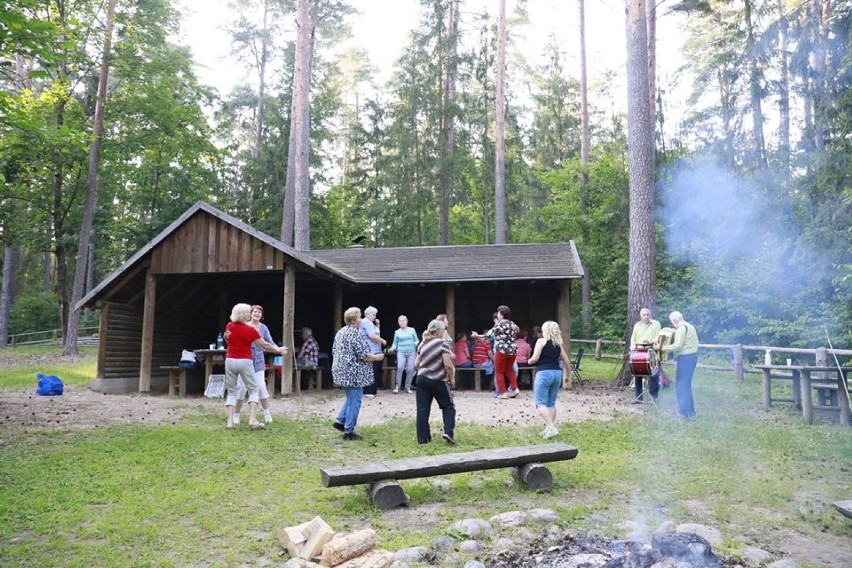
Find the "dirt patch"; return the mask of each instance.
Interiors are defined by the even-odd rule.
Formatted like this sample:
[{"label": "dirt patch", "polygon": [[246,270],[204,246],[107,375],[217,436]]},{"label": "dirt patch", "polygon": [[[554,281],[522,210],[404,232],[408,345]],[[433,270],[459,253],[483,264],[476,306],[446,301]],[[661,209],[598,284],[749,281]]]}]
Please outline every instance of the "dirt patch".
[{"label": "dirt patch", "polygon": [[[189,414],[220,409],[224,420],[223,400],[198,397],[178,398],[157,394],[105,394],[79,387],[67,386],[63,395],[52,397],[37,396],[34,389],[0,391],[0,428],[91,428],[117,424],[176,424]],[[495,400],[490,392],[456,391],[454,395],[459,421],[491,425],[510,424],[520,426],[538,426],[543,424],[535,408],[531,391],[525,390],[515,399]],[[610,420],[624,413],[640,412],[641,408],[627,404],[629,397],[619,390],[592,384],[561,393],[557,405],[557,423],[590,420]],[[299,396],[293,395],[272,400],[270,405],[274,415],[284,415],[296,418],[319,418],[333,420],[344,398],[339,390],[305,391]],[[380,391],[375,399],[364,399],[359,421],[363,425],[378,425],[397,418],[415,420],[416,408],[413,394]]]}]

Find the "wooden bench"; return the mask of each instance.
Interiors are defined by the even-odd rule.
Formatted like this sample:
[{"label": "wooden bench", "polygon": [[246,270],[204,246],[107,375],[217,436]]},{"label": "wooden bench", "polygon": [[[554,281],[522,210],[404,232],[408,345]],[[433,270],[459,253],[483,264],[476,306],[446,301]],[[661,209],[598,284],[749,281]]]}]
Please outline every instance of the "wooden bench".
[{"label": "wooden bench", "polygon": [[839,388],[837,384],[821,383],[813,382],[812,387],[817,395],[817,406],[814,406],[815,409],[821,409],[820,407],[826,407],[830,408],[839,406]]},{"label": "wooden bench", "polygon": [[322,482],[325,487],[336,487],[349,485],[366,484],[371,503],[379,509],[388,509],[406,504],[411,500],[396,480],[418,478],[508,467],[513,468],[513,475],[526,487],[541,490],[551,490],[553,485],[551,472],[541,463],[573,459],[578,453],[578,449],[570,445],[558,443],[552,444],[501,448],[390,460],[365,465],[321,468]]},{"label": "wooden bench", "polygon": [[177,388],[180,397],[186,397],[186,368],[178,366],[160,366],[160,369],[167,370],[169,375],[168,380],[168,392],[169,396],[174,396],[176,388]]}]

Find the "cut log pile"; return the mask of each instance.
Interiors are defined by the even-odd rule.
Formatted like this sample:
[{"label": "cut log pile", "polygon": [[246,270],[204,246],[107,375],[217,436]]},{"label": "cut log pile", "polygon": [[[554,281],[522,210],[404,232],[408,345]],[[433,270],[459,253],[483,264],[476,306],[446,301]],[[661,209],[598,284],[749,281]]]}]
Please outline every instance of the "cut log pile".
[{"label": "cut log pile", "polygon": [[375,532],[370,529],[360,530],[347,535],[337,535],[321,517],[317,516],[311,521],[298,525],[281,529],[278,534],[279,543],[288,550],[291,558],[284,566],[288,568],[327,567],[350,568],[385,568],[390,565],[393,553],[382,550],[376,550],[377,538]]}]

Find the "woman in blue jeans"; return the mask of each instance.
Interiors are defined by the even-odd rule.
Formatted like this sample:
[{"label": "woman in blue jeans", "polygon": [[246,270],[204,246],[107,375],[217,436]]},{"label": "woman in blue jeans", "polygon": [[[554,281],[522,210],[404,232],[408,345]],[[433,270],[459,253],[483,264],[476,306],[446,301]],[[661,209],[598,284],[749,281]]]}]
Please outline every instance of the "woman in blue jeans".
[{"label": "woman in blue jeans", "polygon": [[336,430],[343,431],[343,440],[356,440],[362,438],[354,432],[362,403],[363,387],[373,382],[373,373],[372,362],[383,360],[384,354],[372,354],[367,344],[360,334],[361,310],[355,306],[344,311],[344,327],[339,330],[335,336],[332,349],[332,375],[334,384],[342,388],[346,396],[346,400],[341,408],[333,425]]},{"label": "woman in blue jeans", "polygon": [[[563,347],[563,342],[560,329],[557,323],[553,321],[546,321],[542,326],[542,337],[537,340],[532,354],[527,363],[536,366],[534,385],[534,397],[536,406],[545,423],[545,428],[541,433],[542,437],[547,439],[555,436],[559,433],[555,423],[556,415],[556,399],[561,385],[568,389],[571,385],[571,379],[570,375],[571,363],[569,358]],[[563,362],[560,368],[560,360]]]}]

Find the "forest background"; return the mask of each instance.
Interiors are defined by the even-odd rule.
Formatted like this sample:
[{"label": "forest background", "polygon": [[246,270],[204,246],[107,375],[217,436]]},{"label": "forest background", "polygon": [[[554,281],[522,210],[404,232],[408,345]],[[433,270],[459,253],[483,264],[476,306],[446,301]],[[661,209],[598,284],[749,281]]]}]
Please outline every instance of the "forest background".
[{"label": "forest background", "polygon": [[[706,341],[818,347],[829,333],[836,347],[852,344],[852,3],[838,0],[685,0],[659,3],[656,18],[683,17],[683,70],[654,88],[656,253],[652,267],[658,314],[681,309]],[[466,11],[458,0],[417,0],[420,16],[386,81],[380,82],[364,48],[339,49],[349,35],[356,0],[310,0],[314,32],[310,86],[310,249],[339,248],[364,235],[369,246],[412,246],[444,244],[466,244],[495,243],[495,91],[498,26],[493,11]],[[117,1],[99,157],[97,195],[86,255],[85,292],[200,199],[275,237],[280,235],[288,170],[296,45],[293,0],[235,0],[229,29],[232,52],[254,78],[223,93],[199,81],[192,52],[181,40],[182,17],[177,0]],[[12,333],[66,327],[82,227],[107,19],[106,0],[0,0],[0,243],[3,247],[0,305],[0,346]],[[589,276],[587,305],[572,304],[573,336],[623,338],[627,315],[630,203],[626,113],[615,84],[623,80],[624,68],[596,69],[598,79],[584,86],[579,71],[566,64],[582,43],[546,42],[543,65],[526,61],[512,43],[522,41],[527,2],[516,2],[508,21],[505,133],[505,242],[558,242],[573,239]],[[590,101],[588,162],[581,155],[581,99]],[[453,98],[444,96],[448,70],[453,70]],[[612,34],[624,34],[624,20],[612,22]],[[680,107],[674,123],[667,110]]]}]

